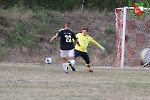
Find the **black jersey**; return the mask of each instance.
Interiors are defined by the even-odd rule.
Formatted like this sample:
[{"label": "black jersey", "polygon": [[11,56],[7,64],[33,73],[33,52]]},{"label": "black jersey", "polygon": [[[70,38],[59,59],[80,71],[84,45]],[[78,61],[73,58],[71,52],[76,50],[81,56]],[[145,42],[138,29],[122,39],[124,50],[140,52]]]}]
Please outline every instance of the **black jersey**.
[{"label": "black jersey", "polygon": [[74,32],[68,29],[62,29],[56,34],[56,36],[60,37],[60,46],[61,50],[70,50],[74,48],[73,38],[75,41],[76,39],[76,37]]}]

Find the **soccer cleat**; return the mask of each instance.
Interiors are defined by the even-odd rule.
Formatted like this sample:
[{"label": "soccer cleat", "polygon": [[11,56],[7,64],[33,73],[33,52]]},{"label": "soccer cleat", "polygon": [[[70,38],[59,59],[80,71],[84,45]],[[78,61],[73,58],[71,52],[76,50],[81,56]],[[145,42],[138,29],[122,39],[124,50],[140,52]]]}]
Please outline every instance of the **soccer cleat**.
[{"label": "soccer cleat", "polygon": [[66,67],[65,75],[66,74],[68,74],[68,67]]},{"label": "soccer cleat", "polygon": [[65,74],[68,74],[68,71],[66,71]]},{"label": "soccer cleat", "polygon": [[75,71],[74,65],[73,67],[72,65],[69,61],[69,66],[71,67],[72,71]]},{"label": "soccer cleat", "polygon": [[88,70],[88,72],[92,73],[94,71],[92,70]]},{"label": "soccer cleat", "polygon": [[88,72],[92,73],[94,71],[90,69],[90,65],[88,64],[86,65],[87,67]]}]

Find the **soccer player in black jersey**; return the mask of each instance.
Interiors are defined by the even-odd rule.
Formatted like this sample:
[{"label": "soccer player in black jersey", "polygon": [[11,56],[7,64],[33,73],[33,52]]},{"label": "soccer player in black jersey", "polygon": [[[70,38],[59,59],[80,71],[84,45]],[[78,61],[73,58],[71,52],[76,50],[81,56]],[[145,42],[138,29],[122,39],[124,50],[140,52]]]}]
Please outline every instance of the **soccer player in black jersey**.
[{"label": "soccer player in black jersey", "polygon": [[62,59],[62,61],[63,65],[62,63],[63,69],[64,69],[66,74],[68,74],[68,68],[67,64],[68,65],[67,61],[67,57],[69,57],[69,64],[73,71],[75,71],[75,68],[73,67],[75,63],[74,56],[74,41],[72,40],[76,40],[76,41],[79,46],[79,41],[78,43],[75,35],[75,34],[71,29],[70,31],[70,27],[71,23],[70,22],[66,22],[65,25],[65,29],[58,30],[60,31],[49,41],[51,42],[57,38],[60,37],[60,51]]}]

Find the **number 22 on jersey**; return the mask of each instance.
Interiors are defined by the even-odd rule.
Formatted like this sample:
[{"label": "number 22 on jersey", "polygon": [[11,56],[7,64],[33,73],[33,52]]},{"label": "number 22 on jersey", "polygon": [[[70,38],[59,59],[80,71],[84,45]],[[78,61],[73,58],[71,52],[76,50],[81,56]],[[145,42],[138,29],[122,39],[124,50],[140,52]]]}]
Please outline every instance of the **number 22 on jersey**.
[{"label": "number 22 on jersey", "polygon": [[71,35],[65,35],[66,41],[67,42],[71,42]]}]

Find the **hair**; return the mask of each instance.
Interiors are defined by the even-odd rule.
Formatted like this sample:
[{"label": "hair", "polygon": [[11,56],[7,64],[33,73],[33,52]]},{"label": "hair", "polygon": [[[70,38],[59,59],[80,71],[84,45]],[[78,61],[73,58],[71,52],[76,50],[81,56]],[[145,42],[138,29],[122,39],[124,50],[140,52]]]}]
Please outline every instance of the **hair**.
[{"label": "hair", "polygon": [[70,27],[71,25],[71,23],[69,22],[67,22],[65,23],[66,27]]},{"label": "hair", "polygon": [[88,33],[88,28],[84,28],[81,30],[86,30]]}]

